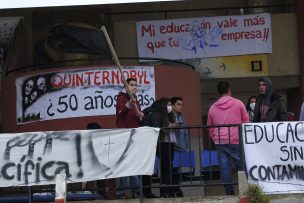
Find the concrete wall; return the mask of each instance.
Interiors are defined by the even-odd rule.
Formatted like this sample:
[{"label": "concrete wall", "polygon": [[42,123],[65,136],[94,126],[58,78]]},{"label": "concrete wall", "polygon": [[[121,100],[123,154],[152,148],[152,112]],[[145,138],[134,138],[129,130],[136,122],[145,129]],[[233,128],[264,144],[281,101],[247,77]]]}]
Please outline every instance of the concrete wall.
[{"label": "concrete wall", "polygon": [[272,37],[273,53],[269,55],[269,76],[292,75],[299,75],[299,53],[298,42],[297,27],[297,23],[296,14],[276,14],[272,16]]}]

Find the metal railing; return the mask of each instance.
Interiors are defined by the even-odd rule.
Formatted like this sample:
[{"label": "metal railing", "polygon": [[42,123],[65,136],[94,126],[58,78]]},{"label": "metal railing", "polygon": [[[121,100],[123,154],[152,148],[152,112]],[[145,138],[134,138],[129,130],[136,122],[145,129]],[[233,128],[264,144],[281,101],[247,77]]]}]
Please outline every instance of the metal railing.
[{"label": "metal railing", "polygon": [[[237,145],[238,149],[239,165],[233,168],[233,172],[244,167],[244,158],[241,145],[242,142],[240,134],[241,128],[239,124],[233,124],[231,125],[197,126],[191,126],[175,128],[162,128],[161,131],[168,135],[174,133],[183,130],[186,131],[187,136],[187,140],[189,144],[186,150],[184,151],[177,147],[173,140],[162,141],[162,133],[160,133],[160,138],[158,144],[157,157],[159,160],[158,170],[152,179],[153,181],[147,185],[143,184],[144,191],[147,188],[169,188],[167,189],[173,193],[168,195],[170,197],[178,197],[182,194],[178,194],[179,188],[196,187],[201,187],[204,191],[205,187],[223,185],[236,185],[238,182],[233,182],[225,183],[221,181],[221,158],[223,154],[228,156],[229,163],[235,159],[226,152],[227,148]],[[210,128],[217,137],[210,138]],[[222,133],[226,134],[229,139],[222,139]],[[161,191],[160,196],[165,196]],[[225,146],[224,151],[220,148]],[[164,175],[170,177],[163,177]]]},{"label": "metal railing", "polygon": [[[230,125],[198,126],[186,126],[175,128],[161,128],[158,142],[154,172],[153,176],[145,176],[139,177],[140,185],[129,185],[124,187],[120,187],[118,179],[116,181],[118,186],[115,186],[114,181],[105,183],[105,180],[99,180],[88,182],[84,188],[82,183],[69,183],[67,191],[90,191],[94,194],[99,194],[106,197],[111,192],[110,198],[114,198],[116,192],[120,190],[125,191],[129,194],[129,198],[138,198],[142,203],[144,198],[163,197],[175,197],[188,196],[187,187],[197,191],[197,196],[202,196],[206,195],[206,187],[217,186],[237,185],[236,181],[226,182],[222,182],[221,165],[222,161],[221,146],[233,146],[239,140],[239,149],[242,149],[241,130],[241,125],[235,124]],[[30,203],[34,193],[49,192],[54,192],[54,186],[49,185],[47,186],[17,187],[2,188],[1,194],[14,194],[19,193],[28,194]],[[241,166],[234,167],[230,173],[234,173],[244,165],[244,158],[242,150],[239,150],[239,159]],[[180,144],[181,132],[185,135],[186,149],[183,149],[175,143]],[[234,159],[228,155],[229,163]],[[222,134],[227,135],[222,140]],[[209,136],[212,131],[214,136]],[[219,193],[219,195],[225,195],[225,193]],[[120,196],[119,198],[125,198]]]}]

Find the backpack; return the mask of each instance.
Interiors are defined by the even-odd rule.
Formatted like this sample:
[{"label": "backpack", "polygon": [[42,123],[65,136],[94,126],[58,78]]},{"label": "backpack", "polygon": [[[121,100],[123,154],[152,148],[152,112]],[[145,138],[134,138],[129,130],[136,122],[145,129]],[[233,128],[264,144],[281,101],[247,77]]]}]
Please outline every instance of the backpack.
[{"label": "backpack", "polygon": [[143,119],[140,125],[141,126],[158,127],[162,126],[161,125],[161,121],[162,117],[160,113],[154,110],[153,108],[149,107],[147,108],[143,111],[144,115]]},{"label": "backpack", "polygon": [[143,119],[141,123],[141,126],[151,126],[151,117],[152,113],[151,111],[151,107],[147,107],[147,108],[143,110],[144,115]]}]

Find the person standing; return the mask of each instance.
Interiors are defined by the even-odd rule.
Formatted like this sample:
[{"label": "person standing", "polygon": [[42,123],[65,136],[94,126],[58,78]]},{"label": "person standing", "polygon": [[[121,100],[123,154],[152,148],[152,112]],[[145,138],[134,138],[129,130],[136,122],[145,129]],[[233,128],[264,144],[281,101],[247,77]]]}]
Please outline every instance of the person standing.
[{"label": "person standing", "polygon": [[[126,92],[120,92],[119,93],[117,97],[116,112],[116,124],[117,128],[135,128],[139,127],[141,121],[144,115],[141,111],[140,105],[136,98],[137,88],[137,80],[134,78],[127,78],[126,82],[128,86],[126,88],[125,86]],[[117,195],[121,198],[125,198],[125,194],[123,190],[121,188],[124,188],[130,186],[130,179],[134,187],[139,188],[140,186],[139,176],[132,176],[130,177],[124,177],[120,178],[120,188],[118,191]],[[129,94],[127,92],[128,92],[133,95],[134,99],[130,98]],[[135,192],[134,195],[135,197],[137,192]]]},{"label": "person standing", "polygon": [[[179,129],[177,129],[172,131],[175,135],[176,139],[175,148],[175,150],[180,151],[187,151],[189,147],[189,138],[187,129],[183,128]],[[182,114],[183,105],[183,101],[182,97],[172,97],[170,100],[172,105],[172,109],[175,116],[176,122],[180,127],[184,126],[185,120],[184,122],[184,118]]]},{"label": "person standing", "polygon": [[301,106],[300,114],[299,121],[304,121],[304,101]]},{"label": "person standing", "polygon": [[128,88],[130,93],[134,96],[134,99],[131,99],[127,92],[119,92],[118,97],[117,95],[116,114],[116,124],[117,128],[135,128],[139,127],[141,121],[144,115],[141,111],[140,105],[138,101],[135,99],[137,99],[136,95],[137,91],[137,80],[133,78],[129,78],[125,81],[128,85],[129,86],[124,88]]},{"label": "person standing", "polygon": [[258,82],[258,86],[260,94],[261,95],[258,95],[254,111],[254,115],[253,122],[270,122],[283,121],[287,121],[288,119],[287,106],[286,102],[280,95],[273,93],[273,89],[272,82],[268,77],[262,77]]},{"label": "person standing", "polygon": [[248,113],[249,118],[249,122],[253,122],[254,114],[254,110],[256,103],[256,96],[250,96],[248,100],[246,105],[246,109]]},{"label": "person standing", "polygon": [[[157,155],[160,159],[161,180],[161,184],[166,185],[170,185],[174,184],[173,181],[173,171],[174,149],[176,139],[174,134],[171,134],[169,129],[161,129],[159,136],[159,141],[157,149]],[[170,100],[167,98],[161,98],[154,102],[145,115],[149,115],[150,119],[149,120],[149,124],[146,124],[146,126],[156,127],[163,128],[178,127],[178,124],[175,122],[176,120],[172,111],[172,106]],[[165,186],[160,188],[160,196],[165,198],[172,197],[182,197],[183,195],[182,191],[178,186],[170,187]],[[151,186],[151,179],[147,176],[145,176],[145,186]],[[144,189],[145,196],[147,195],[151,197],[151,189]]]},{"label": "person standing", "polygon": [[208,118],[207,123],[210,128],[210,134],[211,138],[215,145],[215,149],[218,151],[220,160],[221,170],[221,174],[222,180],[225,184],[224,186],[226,195],[234,195],[234,187],[230,184],[232,180],[231,159],[235,163],[237,170],[240,170],[240,152],[239,135],[239,131],[238,127],[212,127],[212,125],[239,124],[248,122],[249,118],[245,107],[243,103],[239,100],[231,96],[231,91],[229,83],[226,81],[222,81],[217,84],[217,89],[221,97],[210,107],[208,114]]},{"label": "person standing", "polygon": [[[172,137],[175,137],[175,141],[174,150],[176,151],[180,151],[184,152],[188,150],[189,148],[189,140],[188,129],[184,128],[181,128],[184,126],[185,122],[184,118],[182,114],[183,106],[183,101],[182,97],[176,96],[170,99],[172,107],[172,111],[174,115],[175,121],[176,124],[177,122],[178,127],[182,127],[178,129],[172,129],[170,132],[171,135],[172,133]],[[180,181],[181,177],[178,172],[182,169],[178,167],[174,167],[176,168],[173,168],[173,184],[178,185],[180,184]],[[176,196],[181,197],[183,197],[183,193],[180,187],[176,187],[175,186]]]}]

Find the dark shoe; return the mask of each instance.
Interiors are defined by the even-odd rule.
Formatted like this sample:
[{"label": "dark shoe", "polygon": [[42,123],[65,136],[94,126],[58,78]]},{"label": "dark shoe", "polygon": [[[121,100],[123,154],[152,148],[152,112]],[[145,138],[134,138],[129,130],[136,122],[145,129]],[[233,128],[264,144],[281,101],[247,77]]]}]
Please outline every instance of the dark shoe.
[{"label": "dark shoe", "polygon": [[155,195],[151,193],[152,194],[144,194],[144,197],[148,199],[151,198],[157,198],[157,196],[155,196]]},{"label": "dark shoe", "polygon": [[184,197],[183,193],[182,192],[178,192],[177,194],[176,192],[176,197]]},{"label": "dark shoe", "polygon": [[234,191],[226,191],[226,195],[235,195]]},{"label": "dark shoe", "polygon": [[119,199],[127,199],[126,195],[124,193],[122,194],[116,195],[116,198]]},{"label": "dark shoe", "polygon": [[162,194],[161,197],[164,198],[171,198],[176,196],[173,194]]}]

